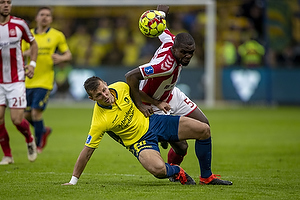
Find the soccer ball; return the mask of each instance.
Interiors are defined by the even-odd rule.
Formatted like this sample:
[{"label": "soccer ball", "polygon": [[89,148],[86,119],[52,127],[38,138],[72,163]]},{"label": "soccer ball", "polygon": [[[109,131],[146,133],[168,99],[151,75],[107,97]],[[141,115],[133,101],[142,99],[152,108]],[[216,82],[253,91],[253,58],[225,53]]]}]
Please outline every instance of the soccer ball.
[{"label": "soccer ball", "polygon": [[166,27],[166,22],[164,13],[156,10],[146,10],[141,16],[139,20],[139,28],[140,30],[145,36],[150,37],[156,37],[163,33]]}]

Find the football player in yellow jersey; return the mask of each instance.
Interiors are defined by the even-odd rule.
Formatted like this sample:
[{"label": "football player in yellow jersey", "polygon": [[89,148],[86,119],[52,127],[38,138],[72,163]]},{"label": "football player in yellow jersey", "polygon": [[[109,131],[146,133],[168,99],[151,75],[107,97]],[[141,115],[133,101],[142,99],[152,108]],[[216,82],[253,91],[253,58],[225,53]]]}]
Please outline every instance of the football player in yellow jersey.
[{"label": "football player in yellow jersey", "polygon": [[[44,126],[43,113],[46,107],[50,93],[53,88],[54,80],[54,72],[53,65],[68,61],[69,61],[73,58],[66,42],[66,39],[63,33],[49,26],[52,24],[52,10],[48,7],[42,7],[38,9],[36,17],[37,28],[31,30],[31,31],[36,39],[38,46],[38,54],[34,78],[30,79],[26,78],[25,82],[26,88],[27,107],[25,111],[25,117],[34,127],[38,152],[41,153],[42,149],[45,147],[48,135],[52,132],[51,128]],[[25,44],[23,47],[24,55],[28,55],[28,49]],[[59,53],[56,52],[57,49]]]},{"label": "football player in yellow jersey", "polygon": [[[183,116],[159,115],[153,114],[149,117],[145,117],[137,108],[130,97],[130,89],[126,82],[117,82],[108,86],[103,80],[98,77],[93,76],[85,81],[84,85],[85,89],[88,94],[90,99],[96,102],[94,108],[91,126],[85,145],[78,158],[75,164],[71,181],[62,185],[75,185],[82,173],[87,163],[95,150],[98,146],[104,134],[107,133],[114,139],[120,143],[133,153],[145,169],[157,178],[163,178],[174,177],[179,180],[182,184],[187,184],[196,185],[195,181],[178,165],[172,165],[165,163],[160,154],[158,143],[160,141],[178,141],[188,139],[196,139],[195,149],[198,156],[197,141],[203,139],[210,137],[210,127],[206,124],[191,118]],[[227,185],[231,185],[233,182],[226,181]],[[209,184],[219,184],[214,181]]]}]

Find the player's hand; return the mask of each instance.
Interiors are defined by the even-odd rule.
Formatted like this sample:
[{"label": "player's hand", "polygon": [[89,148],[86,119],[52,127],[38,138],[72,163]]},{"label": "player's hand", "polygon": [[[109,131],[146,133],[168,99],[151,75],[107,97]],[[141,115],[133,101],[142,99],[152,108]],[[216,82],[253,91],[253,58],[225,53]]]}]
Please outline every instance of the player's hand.
[{"label": "player's hand", "polygon": [[25,71],[25,75],[29,78],[31,79],[33,77],[34,73],[34,67],[31,65],[27,65],[24,67]]},{"label": "player's hand", "polygon": [[153,114],[153,110],[151,106],[143,104],[142,104],[138,106],[138,109],[143,113],[145,117],[148,117],[152,115]]},{"label": "player's hand", "polygon": [[52,59],[54,64],[58,64],[58,63],[62,62],[61,59],[61,55],[55,53],[53,54],[52,55]]},{"label": "player's hand", "polygon": [[162,11],[167,15],[169,11],[169,6],[165,5],[158,5],[157,8],[158,11]]},{"label": "player's hand", "polygon": [[61,184],[64,185],[74,185],[72,184],[68,182],[68,183]]},{"label": "player's hand", "polygon": [[168,112],[171,108],[169,104],[167,102],[163,101],[161,102],[156,106],[166,114],[168,113]]}]

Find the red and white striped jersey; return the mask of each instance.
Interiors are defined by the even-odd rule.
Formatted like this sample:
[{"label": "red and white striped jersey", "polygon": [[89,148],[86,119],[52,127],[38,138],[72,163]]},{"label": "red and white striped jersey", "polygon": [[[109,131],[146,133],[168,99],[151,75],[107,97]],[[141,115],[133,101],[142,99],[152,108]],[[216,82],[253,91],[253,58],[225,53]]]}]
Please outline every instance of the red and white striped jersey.
[{"label": "red and white striped jersey", "polygon": [[178,64],[171,51],[171,47],[173,46],[174,42],[175,35],[174,35],[167,29],[158,37],[162,43],[160,47],[156,51],[153,57],[149,63],[139,66],[139,68],[144,78],[140,83],[140,89],[153,98],[159,100],[169,100],[171,93],[176,84],[182,68],[182,64]]},{"label": "red and white striped jersey", "polygon": [[26,22],[22,19],[11,16],[9,21],[4,24],[0,24],[0,84],[5,83],[24,82],[25,78],[24,62],[22,53],[21,48],[22,38],[27,42],[30,42],[34,40],[34,38]]}]

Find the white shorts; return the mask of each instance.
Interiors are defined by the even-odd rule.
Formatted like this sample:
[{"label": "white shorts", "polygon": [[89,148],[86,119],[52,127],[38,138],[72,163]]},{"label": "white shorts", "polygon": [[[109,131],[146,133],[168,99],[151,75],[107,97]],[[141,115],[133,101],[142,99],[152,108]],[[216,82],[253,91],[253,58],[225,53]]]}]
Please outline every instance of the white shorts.
[{"label": "white shorts", "polygon": [[[171,94],[172,96],[171,100],[166,102],[170,104],[171,109],[168,113],[168,115],[174,115],[187,116],[197,108],[197,105],[192,101],[182,92],[181,92],[179,88],[175,87],[174,88]],[[165,115],[165,114],[162,110],[158,110],[160,109],[153,105],[152,106],[155,115],[156,114]]]},{"label": "white shorts", "polygon": [[23,82],[15,82],[17,83],[4,84],[0,84],[0,105],[2,106],[6,106],[8,102],[9,109],[10,108],[26,108],[27,103],[26,98],[26,94],[25,83]]}]

